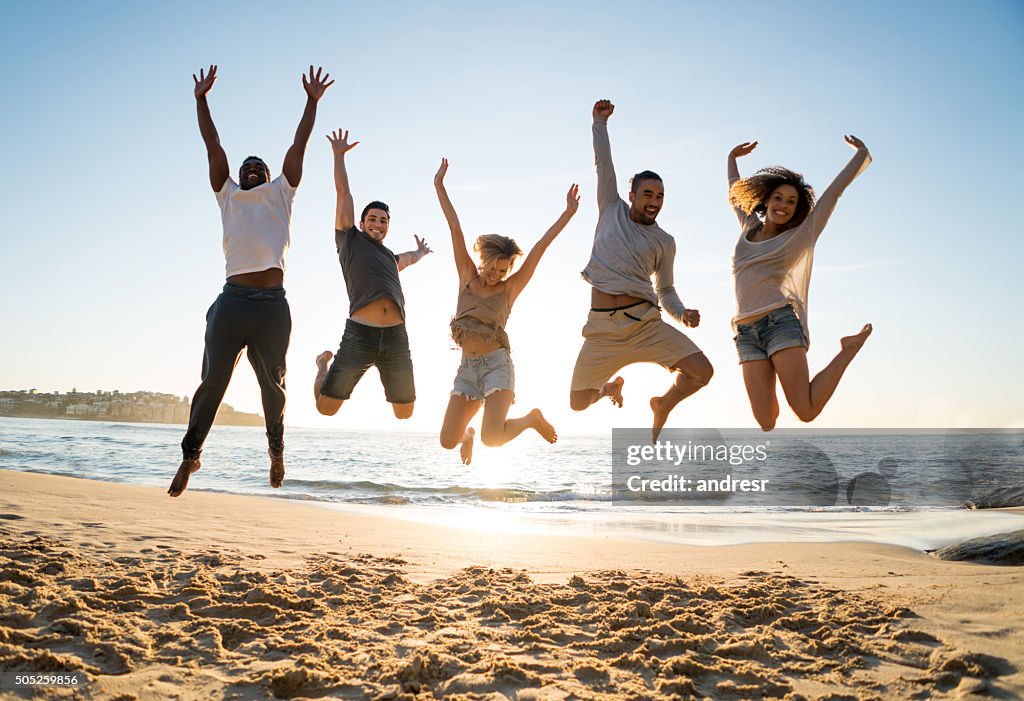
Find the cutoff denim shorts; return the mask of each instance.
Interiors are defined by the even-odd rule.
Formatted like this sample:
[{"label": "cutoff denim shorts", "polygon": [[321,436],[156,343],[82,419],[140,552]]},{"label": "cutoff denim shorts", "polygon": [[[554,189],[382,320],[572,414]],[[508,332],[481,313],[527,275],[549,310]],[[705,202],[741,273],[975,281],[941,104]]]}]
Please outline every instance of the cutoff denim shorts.
[{"label": "cutoff denim shorts", "polygon": [[509,390],[514,392],[515,386],[514,366],[508,349],[500,348],[483,355],[475,357],[463,357],[457,373],[451,395],[462,395],[483,403],[491,393],[501,390]]},{"label": "cutoff denim shorts", "polygon": [[738,334],[734,337],[740,363],[758,360],[768,360],[774,353],[788,348],[799,347],[807,348],[808,344],[802,325],[791,305],[774,310],[751,324],[737,324]]}]

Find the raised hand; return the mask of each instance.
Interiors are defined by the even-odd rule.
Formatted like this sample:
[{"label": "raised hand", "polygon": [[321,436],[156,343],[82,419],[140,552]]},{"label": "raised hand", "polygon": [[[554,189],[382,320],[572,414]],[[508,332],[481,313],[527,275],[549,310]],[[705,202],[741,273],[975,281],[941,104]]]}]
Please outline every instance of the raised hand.
[{"label": "raised hand", "polygon": [[734,147],[730,152],[729,156],[732,158],[737,158],[745,156],[751,153],[757,146],[759,142],[755,141],[753,142],[744,142]]},{"label": "raised hand", "polygon": [[331,144],[334,155],[342,155],[361,143],[357,141],[349,143],[349,134],[348,130],[343,130],[339,129],[327,135],[327,138]]},{"label": "raised hand", "polygon": [[314,76],[312,64],[310,66],[308,79],[304,73],[302,79],[303,88],[309,97],[317,102],[322,96],[327,88],[335,82],[333,80],[328,81],[329,73],[324,73],[321,79],[322,67],[318,67]]},{"label": "raised hand", "polygon": [[606,120],[611,116],[614,111],[614,106],[608,99],[603,99],[596,102],[593,109],[593,118],[600,118]]},{"label": "raised hand", "polygon": [[442,158],[440,166],[434,177],[434,183],[436,187],[443,185],[443,181],[448,169],[448,162],[446,158]]},{"label": "raised hand", "polygon": [[197,99],[206,95],[212,87],[216,79],[217,65],[211,65],[207,74],[201,69],[198,79],[193,73],[194,82],[195,80],[194,94]]},{"label": "raised hand", "polygon": [[849,135],[844,135],[844,139],[848,145],[855,149],[867,148],[863,141],[851,134]]},{"label": "raised hand", "polygon": [[569,189],[566,198],[567,202],[566,211],[570,214],[575,214],[578,209],[580,200],[579,192],[579,188],[577,184],[573,183]]},{"label": "raised hand", "polygon": [[698,326],[700,322],[700,314],[698,310],[694,309],[686,309],[683,313],[682,322],[683,320],[684,325],[690,328],[694,328]]},{"label": "raised hand", "polygon": [[427,244],[425,240],[415,235],[414,236],[417,246],[417,252],[421,258],[426,255],[432,252],[432,250]]}]

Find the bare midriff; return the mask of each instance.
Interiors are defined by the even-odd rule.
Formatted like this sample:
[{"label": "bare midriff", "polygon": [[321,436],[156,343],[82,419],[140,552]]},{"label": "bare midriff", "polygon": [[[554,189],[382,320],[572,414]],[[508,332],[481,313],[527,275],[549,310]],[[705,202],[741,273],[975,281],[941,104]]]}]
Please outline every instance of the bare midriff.
[{"label": "bare midriff", "polygon": [[262,271],[246,273],[231,276],[227,278],[227,282],[231,284],[247,287],[263,289],[277,288],[283,286],[283,278],[284,274],[282,269],[274,267]]},{"label": "bare midriff", "polygon": [[775,311],[786,308],[787,305],[783,305],[748,317],[741,318],[736,321],[736,325],[748,325],[754,323]]},{"label": "bare midriff", "polygon": [[388,327],[400,325],[404,322],[399,305],[390,297],[385,296],[376,299],[351,314],[351,318],[356,321],[379,327]]},{"label": "bare midriff", "polygon": [[478,357],[502,348],[502,344],[491,338],[486,337],[471,331],[464,331],[461,336],[461,341],[460,345],[462,352],[465,357]]},{"label": "bare midriff", "polygon": [[646,301],[644,299],[624,294],[609,294],[593,287],[591,297],[591,307],[594,309],[607,309],[621,307]]}]

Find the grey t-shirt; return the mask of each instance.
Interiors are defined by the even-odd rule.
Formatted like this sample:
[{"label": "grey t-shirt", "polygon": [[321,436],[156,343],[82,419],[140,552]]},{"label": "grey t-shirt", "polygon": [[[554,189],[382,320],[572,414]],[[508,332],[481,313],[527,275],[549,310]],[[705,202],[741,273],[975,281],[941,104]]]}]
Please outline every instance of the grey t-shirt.
[{"label": "grey t-shirt", "polygon": [[344,230],[336,230],[336,245],[350,303],[349,310],[350,315],[378,298],[389,297],[397,304],[403,319],[405,319],[404,300],[397,263],[398,256],[380,242],[354,226]]}]

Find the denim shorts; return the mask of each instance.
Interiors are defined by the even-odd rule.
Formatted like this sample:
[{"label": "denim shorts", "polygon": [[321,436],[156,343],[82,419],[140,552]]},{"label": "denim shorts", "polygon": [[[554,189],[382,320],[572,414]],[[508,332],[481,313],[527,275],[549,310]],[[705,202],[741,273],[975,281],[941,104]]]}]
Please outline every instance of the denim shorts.
[{"label": "denim shorts", "polygon": [[740,363],[758,360],[768,360],[774,353],[787,348],[799,347],[808,348],[808,343],[801,323],[791,305],[772,311],[751,324],[737,324],[738,332],[734,339],[736,344]]},{"label": "denim shorts", "polygon": [[451,395],[461,395],[483,402],[488,395],[500,390],[514,391],[515,380],[513,363],[509,351],[505,348],[500,348],[483,355],[475,357],[463,357],[455,379]]},{"label": "denim shorts", "polygon": [[341,400],[349,399],[355,386],[371,366],[377,366],[387,401],[396,404],[405,404],[415,402],[415,392],[412,361],[405,324],[382,328],[370,326],[348,319],[340,346],[324,380],[320,391],[322,395]]}]

